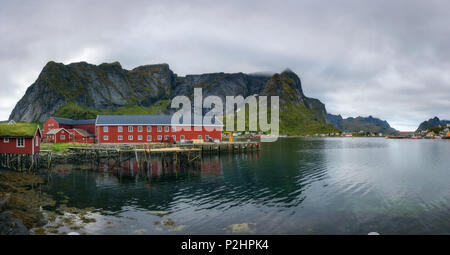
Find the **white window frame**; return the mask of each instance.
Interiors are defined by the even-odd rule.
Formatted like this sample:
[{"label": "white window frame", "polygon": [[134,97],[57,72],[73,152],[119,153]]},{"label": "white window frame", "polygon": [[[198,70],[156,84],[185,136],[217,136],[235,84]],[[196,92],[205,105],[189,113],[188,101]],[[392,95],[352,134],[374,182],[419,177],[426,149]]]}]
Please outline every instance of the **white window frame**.
[{"label": "white window frame", "polygon": [[162,132],[162,126],[157,126],[157,132]]},{"label": "white window frame", "polygon": [[162,140],[162,135],[158,135],[157,138],[157,140],[160,140],[158,141]]},{"label": "white window frame", "polygon": [[118,136],[118,141],[123,141],[123,136],[121,135]]},{"label": "white window frame", "polygon": [[[25,148],[25,139],[23,138],[16,138],[16,147],[19,148]],[[19,142],[20,141],[22,142]]]},{"label": "white window frame", "polygon": [[147,132],[151,132],[152,131],[152,127],[151,126],[147,126]]},{"label": "white window frame", "polygon": [[128,141],[132,141],[133,139],[133,135],[129,135],[128,137]]},{"label": "white window frame", "polygon": [[169,136],[167,135],[165,135],[164,138],[165,141],[168,140]]},{"label": "white window frame", "polygon": [[66,140],[66,138],[64,134],[60,135],[60,140]]},{"label": "white window frame", "polygon": [[9,143],[9,138],[3,138],[3,142],[5,143]]},{"label": "white window frame", "polygon": [[183,135],[181,135],[180,138],[180,140],[185,140],[185,136]]},{"label": "white window frame", "polygon": [[103,128],[103,132],[107,133],[108,131],[108,126],[104,126]]},{"label": "white window frame", "polygon": [[138,135],[138,139],[140,142],[143,138],[143,136],[142,135]]},{"label": "white window frame", "polygon": [[198,135],[198,139],[201,140],[202,140],[202,135]]},{"label": "white window frame", "polygon": [[133,132],[133,126],[128,126],[128,132]]},{"label": "white window frame", "polygon": [[176,132],[176,127],[174,126],[172,126],[172,132]]},{"label": "white window frame", "polygon": [[123,132],[123,126],[118,126],[118,132]]},{"label": "white window frame", "polygon": [[152,136],[151,135],[147,135],[147,141],[151,142],[152,140]]},{"label": "white window frame", "polygon": [[165,126],[164,128],[164,132],[169,132],[169,126]]},{"label": "white window frame", "polygon": [[109,139],[109,137],[105,135],[103,138],[104,141],[108,141]]},{"label": "white window frame", "polygon": [[39,136],[37,136],[36,135],[35,140],[36,147],[39,147]]},{"label": "white window frame", "polygon": [[138,126],[138,132],[143,132],[143,126]]},{"label": "white window frame", "polygon": [[176,139],[176,135],[172,135],[173,140],[176,141],[178,141]]}]

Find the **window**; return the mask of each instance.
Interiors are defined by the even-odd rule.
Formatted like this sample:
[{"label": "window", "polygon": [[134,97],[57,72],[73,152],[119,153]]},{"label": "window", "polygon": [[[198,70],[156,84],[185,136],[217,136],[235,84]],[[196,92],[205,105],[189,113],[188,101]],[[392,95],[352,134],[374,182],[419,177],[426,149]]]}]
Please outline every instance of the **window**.
[{"label": "window", "polygon": [[151,141],[152,139],[151,135],[148,135],[147,137],[147,141]]},{"label": "window", "polygon": [[205,137],[206,140],[209,140],[210,138],[209,134],[208,136],[207,134]]},{"label": "window", "polygon": [[107,141],[108,140],[108,136],[104,136],[103,140],[104,138],[104,141]]},{"label": "window", "polygon": [[151,132],[151,126],[147,126],[147,132]]},{"label": "window", "polygon": [[162,126],[158,126],[157,129],[158,132],[162,132]]},{"label": "window", "polygon": [[4,138],[3,141],[5,143],[9,143],[9,138]]},{"label": "window", "polygon": [[36,147],[39,147],[39,137],[37,136],[36,135],[35,140]]},{"label": "window", "polygon": [[174,142],[175,140],[176,142],[176,135],[174,135],[172,137]]},{"label": "window", "polygon": [[138,140],[142,140],[143,139],[142,135],[139,135],[138,138]]},{"label": "window", "polygon": [[131,141],[133,140],[133,136],[131,134],[129,137],[128,135],[128,140]]},{"label": "window", "polygon": [[168,140],[168,135],[165,135],[164,138],[164,140]]},{"label": "window", "polygon": [[123,132],[123,126],[118,126],[118,132]]},{"label": "window", "polygon": [[142,126],[138,126],[138,132],[142,132],[143,131],[143,127]]},{"label": "window", "polygon": [[158,135],[157,139],[160,140],[162,140],[162,136],[160,135]]},{"label": "window", "polygon": [[185,136],[183,135],[181,135],[180,138],[180,140],[185,140]]},{"label": "window", "polygon": [[166,131],[164,132],[169,132],[169,126],[165,126],[164,130]]},{"label": "window", "polygon": [[16,139],[17,143],[17,145],[16,143],[17,147],[21,147],[21,148],[25,147],[25,143],[24,138],[18,138]]},{"label": "window", "polygon": [[60,135],[60,140],[65,140],[65,135]]},{"label": "window", "polygon": [[106,126],[104,126],[103,130],[104,128],[104,132],[108,132],[108,127]]},{"label": "window", "polygon": [[118,138],[119,141],[122,141],[123,140],[123,136],[121,135],[119,135]]},{"label": "window", "polygon": [[174,126],[172,126],[172,132],[176,132],[176,127]]},{"label": "window", "polygon": [[129,132],[133,132],[133,126],[128,126],[128,130]]},{"label": "window", "polygon": [[202,140],[200,139],[202,139],[202,135],[198,135],[198,139]]}]

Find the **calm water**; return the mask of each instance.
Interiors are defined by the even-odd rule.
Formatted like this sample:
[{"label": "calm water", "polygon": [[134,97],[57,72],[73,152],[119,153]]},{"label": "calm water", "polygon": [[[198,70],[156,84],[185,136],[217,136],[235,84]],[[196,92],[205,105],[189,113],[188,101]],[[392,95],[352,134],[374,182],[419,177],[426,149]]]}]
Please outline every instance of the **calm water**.
[{"label": "calm water", "polygon": [[[86,225],[85,229],[78,231],[93,234],[227,234],[231,233],[278,234],[365,234],[374,231],[384,234],[450,234],[450,140],[392,140],[376,138],[332,138],[328,139],[281,139],[275,143],[266,143],[260,153],[204,157],[201,169],[173,169],[163,171],[157,161],[153,163],[151,172],[140,172],[131,160],[122,166],[122,170],[118,170],[111,161],[93,170],[78,170],[71,166],[60,166],[55,168],[49,177],[50,182],[45,189],[59,201],[65,200],[68,206],[81,208],[92,207],[97,221]],[[174,226],[166,226],[160,223],[169,219],[174,222]]]}]

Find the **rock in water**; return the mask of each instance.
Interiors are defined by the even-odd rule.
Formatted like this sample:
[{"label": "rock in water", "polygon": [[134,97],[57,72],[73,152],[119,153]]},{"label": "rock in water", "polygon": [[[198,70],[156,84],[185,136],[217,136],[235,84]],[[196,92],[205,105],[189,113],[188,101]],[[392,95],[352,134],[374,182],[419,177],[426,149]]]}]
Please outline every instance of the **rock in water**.
[{"label": "rock in water", "polygon": [[0,235],[29,235],[29,230],[24,226],[23,222],[17,219],[12,218],[11,214],[7,212],[1,212],[0,215]]}]

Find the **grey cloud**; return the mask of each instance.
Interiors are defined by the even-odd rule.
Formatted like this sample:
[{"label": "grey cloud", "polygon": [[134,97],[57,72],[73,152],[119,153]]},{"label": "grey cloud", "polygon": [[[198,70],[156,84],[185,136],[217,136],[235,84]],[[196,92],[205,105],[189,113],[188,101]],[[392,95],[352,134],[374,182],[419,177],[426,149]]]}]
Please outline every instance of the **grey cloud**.
[{"label": "grey cloud", "polygon": [[12,1],[3,3],[0,13],[0,33],[4,35],[0,41],[0,100],[6,102],[0,106],[0,119],[7,118],[14,105],[5,103],[19,100],[27,88],[36,78],[41,68],[50,60],[67,63],[74,61],[85,61],[97,64],[104,62],[120,61],[124,67],[130,69],[143,64],[168,63],[177,74],[213,72],[278,72],[288,67],[301,76],[305,93],[309,96],[318,98],[324,102],[331,113],[339,113],[345,116],[372,115],[388,120],[394,127],[401,129],[414,129],[421,121],[437,115],[442,118],[450,119],[449,107],[450,85],[449,71],[450,63],[450,31],[449,2],[436,0],[428,1],[411,0],[407,1],[355,1],[312,1],[75,1]]}]

